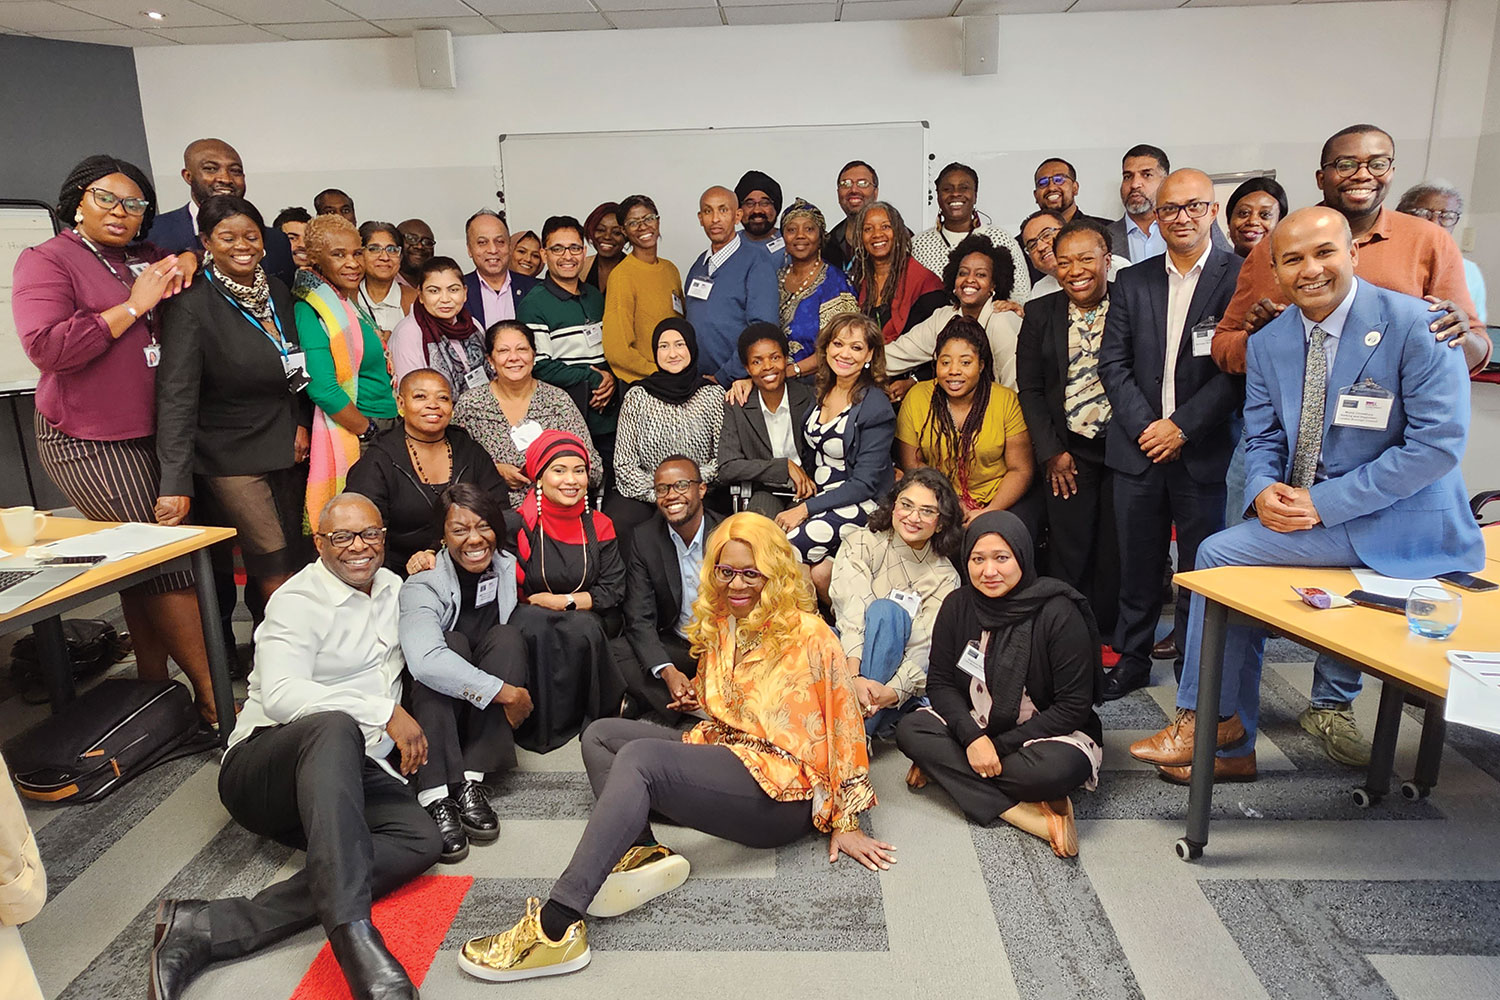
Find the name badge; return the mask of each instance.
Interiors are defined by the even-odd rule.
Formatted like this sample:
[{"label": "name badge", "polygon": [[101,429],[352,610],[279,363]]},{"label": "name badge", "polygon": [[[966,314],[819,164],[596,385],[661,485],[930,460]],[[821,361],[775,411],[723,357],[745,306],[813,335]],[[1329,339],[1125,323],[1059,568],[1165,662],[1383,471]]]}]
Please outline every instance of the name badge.
[{"label": "name badge", "polygon": [[680,316],[683,312],[683,300],[678,294],[674,292],[671,297],[672,301],[672,308],[674,312]]},{"label": "name badge", "polygon": [[602,323],[592,323],[584,327],[584,333],[587,344],[592,347],[596,347],[602,345],[603,340]]},{"label": "name badge", "polygon": [[779,236],[765,244],[769,253],[774,254],[783,250],[785,246],[785,239]]},{"label": "name badge", "polygon": [[481,579],[478,584],[476,594],[476,607],[487,605],[495,602],[498,589],[498,579],[492,574]]},{"label": "name badge", "polygon": [[150,266],[149,262],[139,261],[128,262],[127,266],[133,276],[137,278]]},{"label": "name badge", "polygon": [[161,360],[161,348],[159,344],[155,343],[151,343],[144,347],[143,351],[147,367],[153,369],[159,365]]},{"label": "name badge", "polygon": [[977,641],[970,640],[958,661],[958,667],[968,675],[982,682],[986,682],[984,666],[984,655]]},{"label": "name badge", "polygon": [[465,381],[465,385],[466,389],[474,389],[488,384],[488,374],[482,366],[466,372]]},{"label": "name badge", "polygon": [[296,370],[305,369],[305,354],[302,352],[292,352],[282,357],[282,361],[284,372],[289,375]]},{"label": "name badge", "polygon": [[511,440],[523,457],[527,449],[541,434],[543,429],[536,420],[527,420],[511,428],[510,432]]},{"label": "name badge", "polygon": [[1343,389],[1339,393],[1333,422],[1334,426],[1364,429],[1387,430],[1395,395],[1370,379],[1357,385]]},{"label": "name badge", "polygon": [[1199,323],[1190,330],[1192,357],[1210,357],[1212,341],[1217,323],[1216,319]]},{"label": "name badge", "polygon": [[893,589],[886,595],[888,599],[898,604],[914,620],[921,605],[921,596],[915,592],[907,590]]},{"label": "name badge", "polygon": [[708,300],[713,284],[713,279],[700,276],[692,279],[687,290],[688,297],[703,300]]}]

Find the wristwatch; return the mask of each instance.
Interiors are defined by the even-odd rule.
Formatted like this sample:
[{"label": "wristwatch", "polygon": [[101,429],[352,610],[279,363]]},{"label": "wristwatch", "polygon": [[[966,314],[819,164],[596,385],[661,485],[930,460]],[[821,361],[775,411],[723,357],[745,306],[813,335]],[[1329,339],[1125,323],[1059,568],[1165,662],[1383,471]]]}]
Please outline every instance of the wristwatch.
[{"label": "wristwatch", "polygon": [[1179,437],[1179,441],[1185,443],[1188,441],[1188,437],[1183,431],[1179,429],[1178,433]]},{"label": "wristwatch", "polygon": [[576,601],[572,594],[569,594],[565,605],[565,610],[576,610],[578,606]]}]

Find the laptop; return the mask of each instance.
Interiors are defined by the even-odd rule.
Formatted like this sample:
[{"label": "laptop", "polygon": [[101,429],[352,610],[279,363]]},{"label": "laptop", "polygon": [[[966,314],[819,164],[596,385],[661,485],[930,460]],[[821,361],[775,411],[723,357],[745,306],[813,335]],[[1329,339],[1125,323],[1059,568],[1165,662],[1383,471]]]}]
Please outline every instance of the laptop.
[{"label": "laptop", "polygon": [[45,594],[91,569],[99,560],[84,557],[61,564],[51,561],[17,557],[0,560],[0,615],[7,614]]}]

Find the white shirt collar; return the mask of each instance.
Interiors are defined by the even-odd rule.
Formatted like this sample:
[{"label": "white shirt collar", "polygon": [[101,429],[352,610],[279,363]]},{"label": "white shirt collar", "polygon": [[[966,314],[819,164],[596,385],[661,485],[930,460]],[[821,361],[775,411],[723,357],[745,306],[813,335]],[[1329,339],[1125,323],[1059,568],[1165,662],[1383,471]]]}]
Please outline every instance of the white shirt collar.
[{"label": "white shirt collar", "polygon": [[327,603],[334,606],[342,606],[357,595],[377,599],[384,597],[386,593],[400,586],[400,578],[391,571],[383,567],[377,571],[372,583],[371,593],[366,595],[337,577],[326,565],[320,557],[312,564],[313,570],[312,579],[323,589]]},{"label": "white shirt collar", "polygon": [[1309,342],[1314,326],[1321,327],[1328,336],[1339,339],[1349,314],[1358,288],[1359,282],[1357,278],[1351,284],[1350,289],[1344,298],[1329,316],[1320,321],[1314,321],[1303,314],[1301,318],[1303,323],[1305,342]]},{"label": "white shirt collar", "polygon": [[1213,251],[1212,240],[1207,240],[1204,249],[1191,268],[1185,273],[1179,272],[1172,258],[1170,251],[1165,255],[1168,273],[1180,278],[1191,275],[1195,272],[1201,273],[1207,258]]},{"label": "white shirt collar", "polygon": [[779,406],[772,408],[768,406],[763,394],[757,388],[756,395],[761,409],[766,416],[779,415],[784,412],[789,414],[789,393],[783,383],[781,402]]}]

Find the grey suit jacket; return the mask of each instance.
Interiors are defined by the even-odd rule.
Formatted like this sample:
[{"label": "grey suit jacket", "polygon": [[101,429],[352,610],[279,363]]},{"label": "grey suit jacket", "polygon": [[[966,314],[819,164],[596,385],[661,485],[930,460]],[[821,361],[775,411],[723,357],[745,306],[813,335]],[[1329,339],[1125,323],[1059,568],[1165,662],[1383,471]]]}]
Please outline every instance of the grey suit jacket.
[{"label": "grey suit jacket", "polygon": [[[759,391],[755,388],[743,405],[726,404],[718,451],[719,466],[718,478],[721,483],[756,482],[772,486],[785,486],[789,484],[785,460],[772,457],[772,447],[764,415],[761,409]],[[811,469],[803,428],[807,414],[814,401],[815,391],[800,382],[788,381],[785,386],[791,412],[793,434],[799,457],[799,463],[805,471]]]},{"label": "grey suit jacket", "polygon": [[[1112,253],[1126,257],[1132,264],[1141,263],[1130,254],[1126,226],[1126,217],[1122,216],[1106,226],[1110,239]],[[1212,244],[1214,248],[1228,252],[1234,252],[1232,243],[1219,225],[1215,222],[1211,232]]]}]

